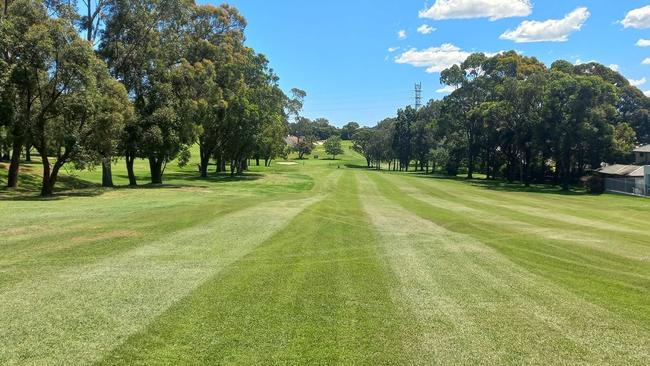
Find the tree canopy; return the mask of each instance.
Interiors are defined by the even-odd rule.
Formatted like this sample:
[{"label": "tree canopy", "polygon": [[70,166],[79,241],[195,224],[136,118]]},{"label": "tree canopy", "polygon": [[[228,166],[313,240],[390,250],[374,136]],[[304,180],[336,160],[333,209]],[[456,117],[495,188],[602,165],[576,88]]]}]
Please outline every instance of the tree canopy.
[{"label": "tree canopy", "polygon": [[489,179],[501,177],[511,181],[520,181],[527,185],[534,181],[560,184],[566,189],[587,171],[599,168],[602,162],[629,162],[634,145],[650,143],[648,135],[650,99],[617,72],[597,63],[576,65],[560,60],[547,67],[536,59],[510,51],[489,57],[479,53],[471,55],[459,65],[455,65],[441,72],[441,81],[455,90],[441,101],[433,101],[417,111],[410,107],[398,110],[396,119],[383,121],[373,128],[359,130],[353,137],[354,149],[364,155],[369,165],[381,166],[381,162],[388,162],[389,168],[407,170],[412,166],[421,171],[439,171],[455,176],[462,170],[472,179],[477,170]]},{"label": "tree canopy", "polygon": [[[219,6],[199,5],[187,0],[85,0],[79,4],[59,1],[12,0],[3,3],[0,31],[0,136],[3,154],[11,159],[8,187],[17,187],[22,150],[29,152],[32,146],[39,152],[43,166],[43,196],[52,194],[59,170],[68,163],[80,167],[102,166],[104,186],[112,186],[111,165],[117,156],[124,156],[131,185],[138,184],[133,162],[140,157],[149,161],[151,184],[162,184],[166,165],[176,159],[182,164],[188,163],[190,146],[198,143],[201,155],[198,174],[206,178],[209,165],[217,165],[216,173],[230,169],[230,175],[241,174],[247,169],[246,160],[252,157],[269,161],[284,154],[290,117],[299,113],[306,93],[294,88],[290,99],[278,86],[278,77],[269,67],[265,56],[244,45],[246,21],[235,7],[225,4]],[[333,134],[327,121],[315,121],[310,138]]]}]

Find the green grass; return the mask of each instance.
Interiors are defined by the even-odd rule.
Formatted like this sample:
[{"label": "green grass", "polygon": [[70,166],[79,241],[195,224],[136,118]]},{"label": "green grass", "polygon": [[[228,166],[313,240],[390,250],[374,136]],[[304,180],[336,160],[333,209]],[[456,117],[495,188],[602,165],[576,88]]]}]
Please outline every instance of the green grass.
[{"label": "green grass", "polygon": [[[647,365],[650,361],[650,200],[613,195],[591,196],[575,190],[571,195],[543,185],[529,189],[514,185],[436,178],[417,174],[378,172],[360,168],[365,162],[347,147],[339,160],[314,159],[314,155],[326,156],[319,149],[299,164],[255,167],[243,179],[220,176],[198,179],[195,163],[181,169],[170,163],[164,187],[147,186],[146,162],[137,162],[142,187],[102,189],[98,171],[67,172],[54,199],[38,199],[38,164],[27,166],[19,191],[0,191],[0,365],[96,364],[488,364]],[[120,161],[113,167],[118,186],[128,182]],[[0,168],[0,181],[6,180],[6,171]]]}]

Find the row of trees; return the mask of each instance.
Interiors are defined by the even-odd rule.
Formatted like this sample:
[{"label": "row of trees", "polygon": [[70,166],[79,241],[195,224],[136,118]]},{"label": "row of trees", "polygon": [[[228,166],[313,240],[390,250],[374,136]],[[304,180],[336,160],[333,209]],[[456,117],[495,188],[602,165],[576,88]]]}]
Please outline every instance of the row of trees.
[{"label": "row of trees", "polygon": [[425,171],[441,169],[447,174],[456,175],[463,168],[471,179],[478,170],[489,178],[502,178],[525,183],[550,181],[566,189],[588,170],[599,167],[602,162],[627,162],[636,143],[650,143],[650,99],[618,73],[598,63],[575,65],[565,61],[557,61],[549,68],[535,58],[522,56],[512,51],[489,57],[479,53],[472,55],[464,62],[441,72],[441,82],[452,87],[456,90],[441,101],[432,101],[418,111],[410,107],[399,111],[397,117],[382,121],[376,127],[359,130],[354,137],[354,148],[365,156],[368,164],[380,169],[382,162],[389,163],[389,169],[408,169],[414,165],[416,169]]},{"label": "row of trees", "polygon": [[269,160],[284,152],[289,115],[300,111],[304,93],[296,89],[292,100],[278,87],[278,78],[269,67],[267,59],[244,45],[245,20],[233,6],[200,6],[189,0],[83,0],[80,16],[75,2],[60,0],[7,0],[2,3],[0,29],[0,120],[3,156],[10,159],[8,187],[17,187],[21,156],[35,149],[42,160],[43,170],[42,195],[51,195],[60,170],[66,164],[73,164],[78,168],[101,165],[103,186],[112,186],[111,163],[118,157],[124,157],[131,186],[137,184],[133,161],[139,158],[148,159],[152,183],[162,183],[165,166],[176,158],[181,165],[189,161],[189,146],[200,145],[200,175],[207,176],[209,165],[215,165],[218,172],[228,170],[233,174],[243,173],[248,158]]}]

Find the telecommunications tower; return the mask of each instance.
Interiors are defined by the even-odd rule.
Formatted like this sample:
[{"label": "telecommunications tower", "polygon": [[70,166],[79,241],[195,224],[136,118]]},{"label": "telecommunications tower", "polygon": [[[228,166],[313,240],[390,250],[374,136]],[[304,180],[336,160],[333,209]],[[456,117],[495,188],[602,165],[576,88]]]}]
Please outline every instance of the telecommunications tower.
[{"label": "telecommunications tower", "polygon": [[416,111],[420,109],[422,105],[422,86],[421,82],[416,84],[415,85],[415,91],[414,89],[415,95],[415,107]]}]

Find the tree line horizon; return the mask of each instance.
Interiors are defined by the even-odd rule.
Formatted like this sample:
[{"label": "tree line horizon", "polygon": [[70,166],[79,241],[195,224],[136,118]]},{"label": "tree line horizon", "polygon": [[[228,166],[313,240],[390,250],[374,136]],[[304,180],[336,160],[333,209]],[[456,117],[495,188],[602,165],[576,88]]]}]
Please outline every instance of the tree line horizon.
[{"label": "tree line horizon", "polygon": [[600,167],[603,162],[630,163],[633,158],[632,151],[636,145],[650,143],[650,99],[618,72],[596,62],[576,65],[564,60],[557,60],[549,67],[535,58],[523,56],[513,50],[489,57],[482,53],[471,54],[464,62],[441,71],[440,82],[455,89],[452,93],[441,100],[433,100],[418,110],[410,106],[399,110],[396,117],[383,120],[373,127],[358,130],[353,138],[355,150],[366,158],[367,166],[381,169],[382,162],[392,170],[408,170],[412,167],[425,173],[439,171],[455,177],[462,169],[471,180],[478,171],[489,179],[502,178],[510,182],[519,181],[527,186],[534,182],[558,184],[566,191],[589,171]]},{"label": "tree line horizon", "polygon": [[[464,170],[471,179],[477,171],[487,176],[525,183],[550,182],[567,188],[586,172],[606,161],[629,161],[632,148],[639,143],[650,143],[650,99],[617,72],[597,63],[574,65],[561,59],[548,67],[535,58],[508,51],[489,57],[481,53],[472,54],[463,62],[441,72],[440,82],[455,90],[441,100],[432,100],[419,110],[407,107],[369,129],[352,121],[339,130],[323,118],[311,120],[300,115],[306,93],[294,87],[288,97],[278,86],[278,79],[265,56],[244,45],[246,21],[236,8],[226,4],[218,6],[198,5],[191,0],[84,0],[78,9],[65,0],[5,0],[0,3],[0,144],[3,159],[10,160],[7,187],[17,188],[22,154],[28,159],[32,147],[41,158],[43,171],[41,195],[52,195],[60,169],[68,163],[79,169],[101,165],[103,187],[113,186],[111,166],[119,157],[124,159],[130,185],[138,185],[133,165],[136,159],[148,159],[152,184],[162,184],[166,165],[175,159],[181,166],[189,163],[191,146],[199,146],[198,174],[205,178],[211,165],[217,173],[243,174],[250,158],[269,166],[271,160],[295,150],[300,160],[313,151],[315,140],[329,140],[325,146],[333,159],[342,152],[340,140],[353,140],[353,148],[365,157],[368,167],[402,170],[440,171],[453,176]],[[297,141],[288,143],[287,135],[295,136]]]}]

